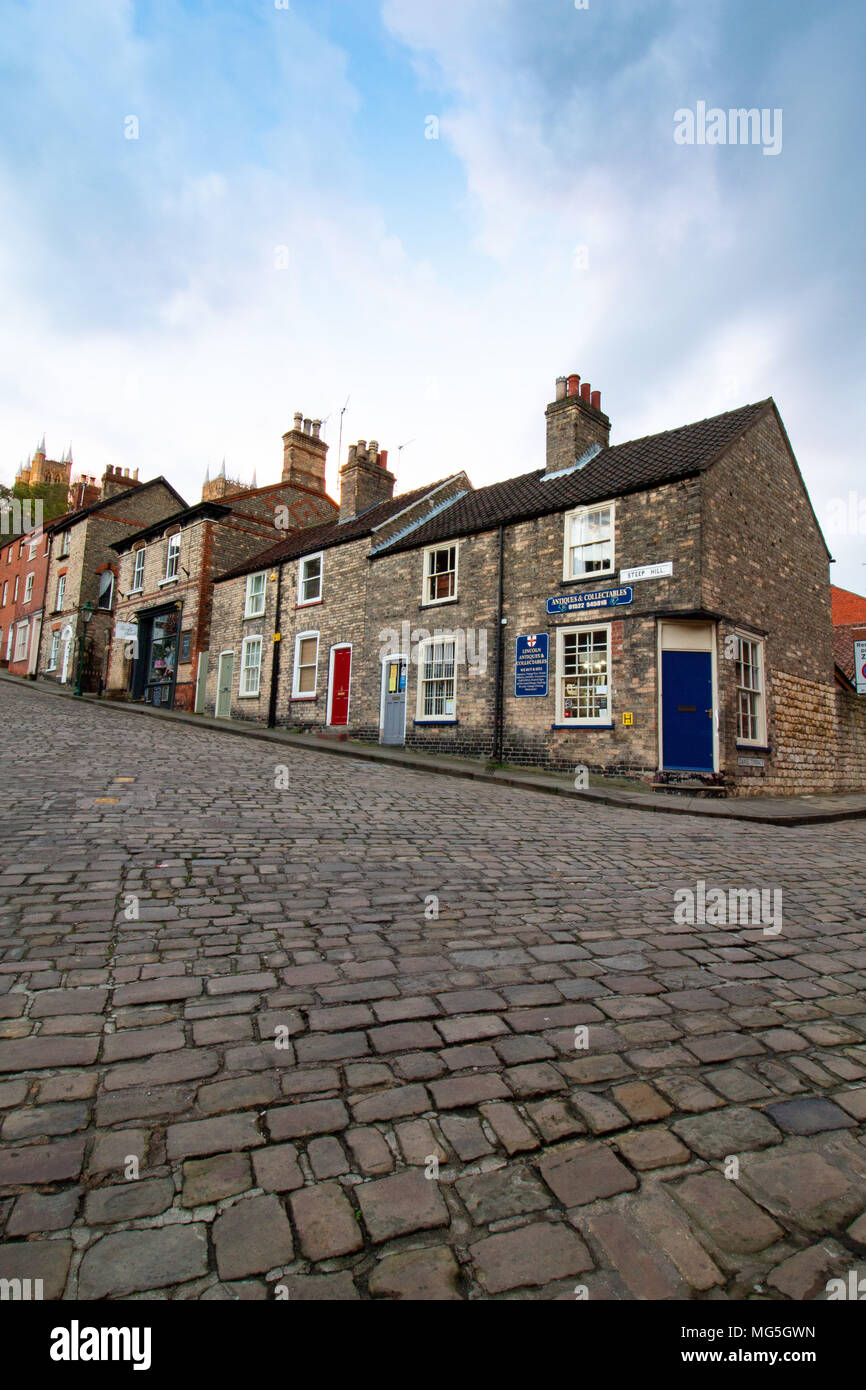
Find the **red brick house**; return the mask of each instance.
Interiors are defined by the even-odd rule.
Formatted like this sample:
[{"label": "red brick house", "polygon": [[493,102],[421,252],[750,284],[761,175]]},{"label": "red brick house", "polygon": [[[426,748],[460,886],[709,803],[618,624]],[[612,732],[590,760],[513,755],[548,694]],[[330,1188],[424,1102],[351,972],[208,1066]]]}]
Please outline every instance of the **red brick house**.
[{"label": "red brick house", "polygon": [[866,641],[866,597],[832,585],[831,590],[833,624],[834,628],[834,654],[838,673],[843,673],[849,684],[854,684],[854,641]]},{"label": "red brick house", "polygon": [[51,543],[51,529],[48,527],[6,540],[0,547],[0,667],[20,676],[34,676],[37,666]]}]

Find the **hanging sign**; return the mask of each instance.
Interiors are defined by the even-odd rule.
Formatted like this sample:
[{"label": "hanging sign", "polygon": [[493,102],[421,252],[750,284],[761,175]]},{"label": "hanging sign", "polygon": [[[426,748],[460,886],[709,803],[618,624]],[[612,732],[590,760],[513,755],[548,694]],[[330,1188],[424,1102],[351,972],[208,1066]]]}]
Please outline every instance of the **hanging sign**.
[{"label": "hanging sign", "polygon": [[621,587],[571,594],[546,598],[546,609],[548,614],[556,614],[577,612],[632,603],[633,591],[630,585]]},{"label": "hanging sign", "polygon": [[854,642],[856,690],[858,694],[866,694],[866,640],[859,640]]},{"label": "hanging sign", "polygon": [[115,625],[114,636],[116,640],[128,641],[137,638],[139,629],[137,623],[118,621]]},{"label": "hanging sign", "polygon": [[544,697],[548,695],[549,646],[549,637],[547,633],[540,633],[517,637],[516,646],[515,675],[514,693],[516,697]]}]

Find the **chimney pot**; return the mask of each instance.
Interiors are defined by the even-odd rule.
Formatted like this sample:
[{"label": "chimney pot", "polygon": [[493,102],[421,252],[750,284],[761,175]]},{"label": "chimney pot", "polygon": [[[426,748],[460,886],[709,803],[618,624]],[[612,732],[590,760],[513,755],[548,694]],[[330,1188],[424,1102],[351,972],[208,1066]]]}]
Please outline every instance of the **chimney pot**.
[{"label": "chimney pot", "polygon": [[304,418],[303,425],[304,432],[308,435],[310,435],[312,431],[312,423],[311,419],[307,417],[308,418]]},{"label": "chimney pot", "polygon": [[581,399],[589,404],[591,396],[591,387],[589,382],[583,382],[580,389]]},{"label": "chimney pot", "polygon": [[302,430],[303,421],[302,412],[294,412],[294,429],[298,431]]},{"label": "chimney pot", "polygon": [[357,454],[357,445],[350,445],[348,449],[348,460],[349,464],[356,462]]},{"label": "chimney pot", "polygon": [[567,379],[565,376],[561,376],[556,379],[556,400],[560,400],[565,398],[567,393]]},{"label": "chimney pot", "polygon": [[320,436],[320,431],[322,422],[321,419],[314,419],[312,422],[312,430],[313,438],[318,439]]},{"label": "chimney pot", "polygon": [[570,396],[576,396],[579,394],[580,380],[580,376],[577,374],[570,374],[567,380],[567,394]]},{"label": "chimney pot", "polygon": [[371,440],[369,444],[369,456],[372,461],[375,461],[378,455],[378,440]]},{"label": "chimney pot", "polygon": [[382,450],[379,455],[379,463],[382,468],[387,470],[388,456],[388,450]]},{"label": "chimney pot", "polygon": [[591,404],[593,408],[600,411],[601,407],[601,394],[599,390],[591,392]]}]

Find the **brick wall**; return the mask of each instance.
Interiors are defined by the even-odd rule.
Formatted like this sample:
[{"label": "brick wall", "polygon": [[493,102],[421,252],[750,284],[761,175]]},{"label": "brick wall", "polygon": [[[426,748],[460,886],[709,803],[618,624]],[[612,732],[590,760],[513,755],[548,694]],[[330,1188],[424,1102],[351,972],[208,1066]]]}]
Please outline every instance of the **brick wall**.
[{"label": "brick wall", "polygon": [[[218,519],[198,517],[180,528],[181,546],[177,580],[165,583],[168,534],[150,539],[144,546],[145,556],[142,592],[117,602],[114,621],[131,621],[137,614],[173,601],[182,604],[181,630],[190,632],[189,660],[178,664],[174,700],[175,708],[194,709],[197,671],[202,653],[210,651],[214,577],[235,567],[273,545],[284,532],[277,527],[288,515],[289,525],[319,523],[334,516],[335,506],[324,496],[312,496],[294,485],[282,484],[224,501],[233,508],[231,515]],[[112,645],[108,689],[119,693],[128,689],[131,663],[123,657],[124,644],[115,641]],[[130,593],[136,552],[126,551],[121,558],[120,593]],[[209,674],[215,679],[215,668]]]},{"label": "brick wall", "polygon": [[[75,632],[70,670],[74,673],[81,626],[79,611],[89,599],[96,609],[100,574],[106,565],[119,575],[119,556],[110,547],[116,542],[177,510],[177,496],[160,480],[149,486],[142,486],[128,496],[116,499],[103,509],[86,516],[69,528],[69,556],[58,555],[60,536],[54,536],[48,570],[45,612],[40,646],[39,673],[49,679],[60,679],[61,669],[47,671],[53,632],[61,630],[65,623],[72,623]],[[88,628],[87,641],[98,669],[105,672],[113,622],[111,613],[96,613]],[[66,571],[66,585],[62,612],[55,609],[58,577],[61,571]]]}]

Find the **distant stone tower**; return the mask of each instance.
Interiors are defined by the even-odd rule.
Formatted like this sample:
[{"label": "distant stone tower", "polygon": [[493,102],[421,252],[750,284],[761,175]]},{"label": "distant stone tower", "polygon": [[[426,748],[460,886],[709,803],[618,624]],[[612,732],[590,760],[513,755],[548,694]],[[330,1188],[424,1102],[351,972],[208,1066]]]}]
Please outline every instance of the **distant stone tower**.
[{"label": "distant stone tower", "polygon": [[208,468],[203,485],[201,497],[201,502],[218,501],[225,497],[256,490],[255,471],[250,483],[244,483],[237,479],[226,476],[225,457],[222,462],[214,478],[210,478]]},{"label": "distant stone tower", "polygon": [[42,439],[30,459],[19,468],[16,480],[28,486],[40,484],[65,484],[68,489],[71,479],[72,461],[71,448],[67,449],[61,461],[47,459],[44,434]]}]

